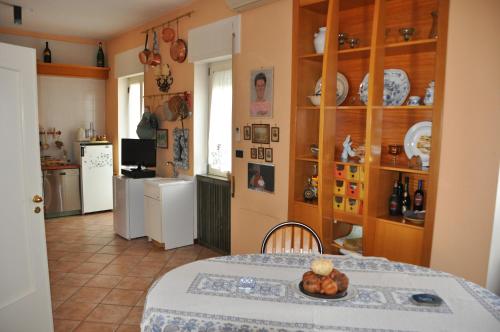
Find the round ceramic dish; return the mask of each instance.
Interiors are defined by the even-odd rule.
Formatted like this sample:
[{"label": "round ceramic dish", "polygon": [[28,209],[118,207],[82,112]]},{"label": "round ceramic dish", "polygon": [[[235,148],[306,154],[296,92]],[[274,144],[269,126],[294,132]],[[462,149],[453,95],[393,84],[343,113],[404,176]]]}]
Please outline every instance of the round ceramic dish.
[{"label": "round ceramic dish", "polygon": [[[410,92],[410,83],[406,72],[400,69],[386,69],[384,72],[384,85],[383,106],[401,106],[407,98]],[[369,74],[366,74],[361,83],[359,90],[360,100],[366,105],[368,101],[368,84]]]},{"label": "round ceramic dish", "polygon": [[[342,104],[345,100],[348,94],[349,90],[349,86],[348,81],[345,75],[339,72],[337,72],[337,80],[336,101],[336,105],[338,106]],[[316,83],[315,87],[314,92],[316,96],[320,96],[321,95],[322,83],[322,78],[320,78]]]},{"label": "round ceramic dish", "polygon": [[431,144],[432,122],[428,121],[423,121],[415,124],[408,130],[405,136],[404,141],[404,147],[406,155],[410,159],[414,156],[420,156],[422,163],[423,167],[429,167],[429,159],[431,148]]}]

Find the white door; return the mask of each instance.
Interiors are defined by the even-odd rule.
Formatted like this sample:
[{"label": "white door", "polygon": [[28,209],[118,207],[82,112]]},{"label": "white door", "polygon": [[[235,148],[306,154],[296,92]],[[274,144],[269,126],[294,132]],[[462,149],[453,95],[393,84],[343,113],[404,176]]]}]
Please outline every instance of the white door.
[{"label": "white door", "polygon": [[113,174],[112,145],[108,144],[104,145],[85,145],[83,148],[83,154],[81,157],[81,174],[82,196],[82,213],[88,213],[98,211],[109,210],[113,209],[113,186],[112,182]]},{"label": "white door", "polygon": [[36,58],[34,49],[0,43],[0,140],[3,144],[0,159],[1,170],[0,175],[0,321],[0,331],[53,331],[43,212],[43,202],[35,203],[37,195],[42,196],[42,191],[38,131],[36,72]]}]

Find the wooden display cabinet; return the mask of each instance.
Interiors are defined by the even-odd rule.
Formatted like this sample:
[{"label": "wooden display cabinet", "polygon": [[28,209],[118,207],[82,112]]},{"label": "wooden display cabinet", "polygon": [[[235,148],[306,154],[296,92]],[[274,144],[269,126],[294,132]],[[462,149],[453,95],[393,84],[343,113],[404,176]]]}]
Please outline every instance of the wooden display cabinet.
[{"label": "wooden display cabinet", "polygon": [[[347,225],[363,225],[363,254],[383,256],[393,260],[429,266],[433,230],[439,165],[441,114],[443,96],[448,12],[448,0],[294,0],[293,45],[289,218],[304,222],[315,229],[320,235],[328,253],[338,253],[340,247],[332,242],[337,237],[346,235]],[[364,169],[364,180],[358,182],[363,189],[359,210],[354,206],[348,211],[340,209],[340,200],[335,206],[335,197],[343,197],[344,204],[348,204],[349,195],[338,191],[336,169],[343,148],[342,143],[347,135],[351,135],[354,148],[364,144],[366,150],[365,161],[361,165],[358,158],[350,158],[348,165],[358,165]],[[388,199],[392,191],[392,185],[400,174],[410,177],[410,192],[413,196],[418,180],[424,180],[426,218],[423,224],[404,223],[402,217],[388,217]],[[404,145],[404,138],[409,128],[420,121],[432,121],[432,142],[429,169],[410,169],[404,149],[394,164],[387,151],[390,144]],[[424,97],[426,87],[431,80],[435,81],[434,104],[429,106],[383,106],[384,69],[402,69],[407,73],[411,85],[409,94]],[[317,202],[305,203],[302,195],[311,163],[318,164],[319,184]],[[349,83],[349,91],[342,105],[336,105],[337,72],[344,74]],[[314,34],[322,26],[327,26],[324,54],[316,54],[313,46]],[[306,97],[313,94],[318,77],[322,77],[322,94],[320,106],[313,106]],[[340,48],[337,37],[340,31],[359,39],[358,47],[350,48],[348,41]],[[368,101],[365,106],[359,96],[359,85],[368,72]],[[433,23],[431,11],[438,11],[438,38],[428,38]],[[410,41],[404,41],[398,30],[404,27],[412,27],[416,30]],[[309,150],[311,144],[319,145],[319,157],[313,157]],[[344,190],[348,189],[348,178]]]}]

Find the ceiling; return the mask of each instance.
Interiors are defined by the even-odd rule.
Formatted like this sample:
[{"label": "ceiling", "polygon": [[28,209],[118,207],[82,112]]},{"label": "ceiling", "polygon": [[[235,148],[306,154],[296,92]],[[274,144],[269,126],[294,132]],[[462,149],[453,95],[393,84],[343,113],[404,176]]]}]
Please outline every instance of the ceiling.
[{"label": "ceiling", "polygon": [[[191,0],[1,0],[0,5],[0,27],[15,28],[42,33],[75,36],[94,39],[105,40],[125,31],[157,18],[168,11],[191,2]],[[13,20],[13,8],[2,4],[1,2],[8,2],[22,7],[22,25],[14,25]]]}]

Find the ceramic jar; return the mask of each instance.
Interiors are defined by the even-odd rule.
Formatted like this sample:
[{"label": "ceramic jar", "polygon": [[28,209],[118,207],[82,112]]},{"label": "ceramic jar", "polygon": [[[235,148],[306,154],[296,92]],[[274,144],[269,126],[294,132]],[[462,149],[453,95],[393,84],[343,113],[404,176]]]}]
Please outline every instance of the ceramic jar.
[{"label": "ceramic jar", "polygon": [[424,100],[424,104],[429,106],[432,105],[433,105],[434,97],[434,92],[435,82],[433,81],[431,81],[426,89]]},{"label": "ceramic jar", "polygon": [[325,41],[325,37],[326,27],[321,27],[320,29],[319,27],[319,32],[316,32],[314,35],[314,46],[316,53],[321,54],[324,52]]}]

